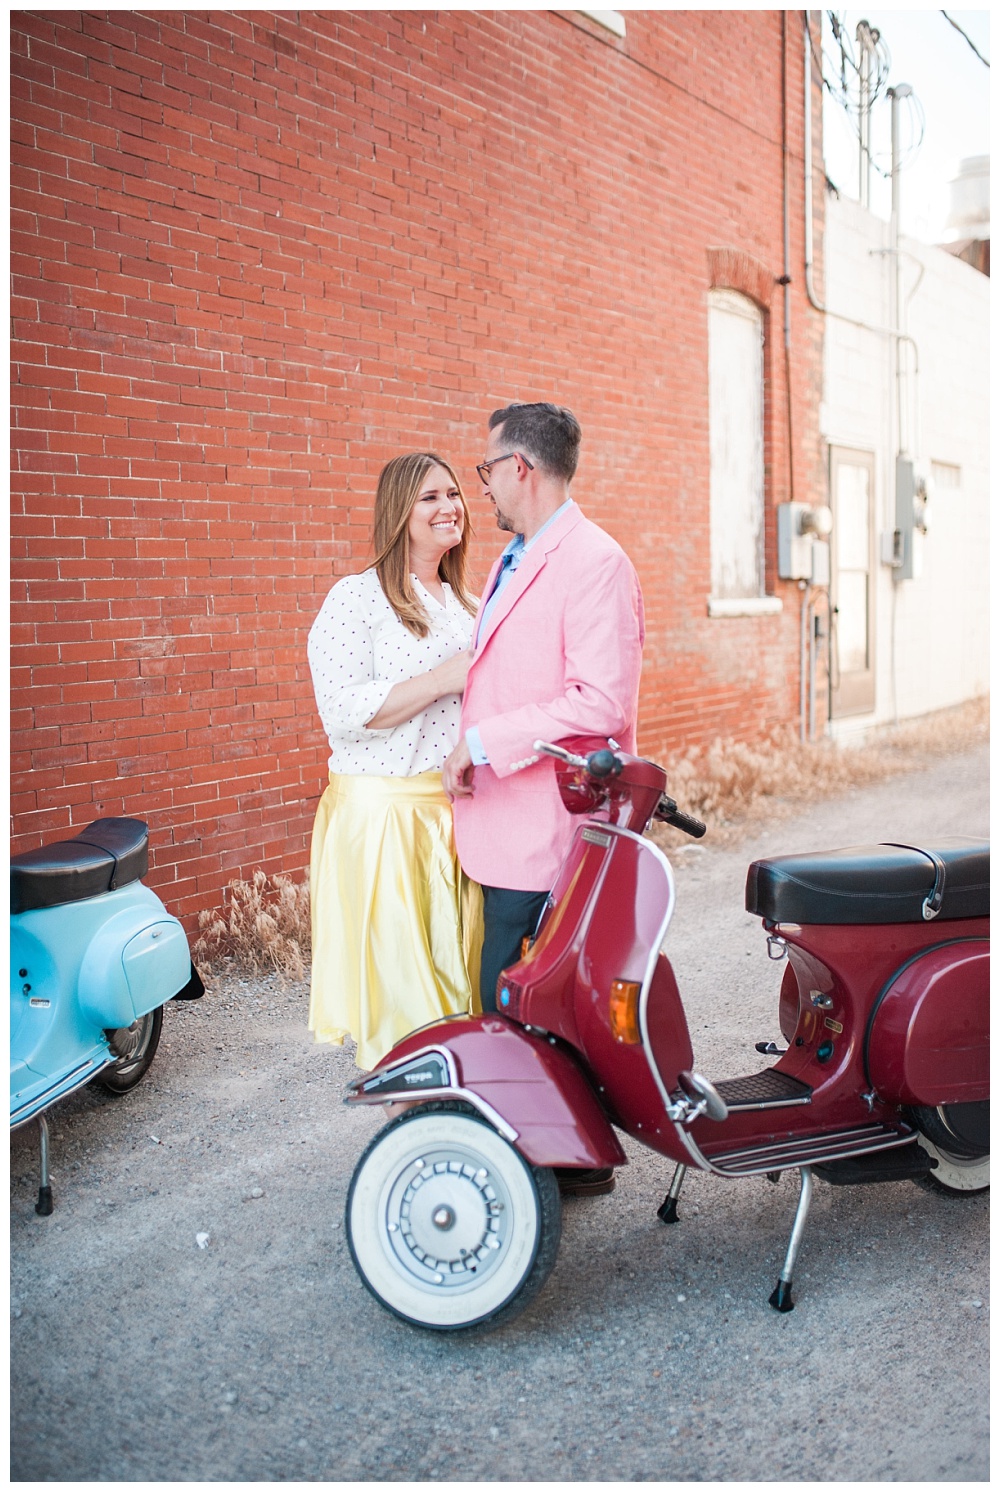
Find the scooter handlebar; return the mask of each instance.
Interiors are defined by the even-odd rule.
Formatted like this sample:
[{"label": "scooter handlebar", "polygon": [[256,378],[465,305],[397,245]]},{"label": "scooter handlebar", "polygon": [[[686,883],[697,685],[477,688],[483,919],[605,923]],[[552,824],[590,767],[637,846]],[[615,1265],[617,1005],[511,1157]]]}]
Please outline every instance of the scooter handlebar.
[{"label": "scooter handlebar", "polygon": [[569,765],[586,770],[591,777],[597,780],[619,775],[623,766],[621,759],[611,749],[603,748],[591,753],[586,757],[568,752],[563,748],[537,739],[533,744],[533,749],[537,752],[551,756]]},{"label": "scooter handlebar", "polygon": [[582,756],[571,753],[561,747],[535,739],[533,746],[534,751],[551,756],[571,766],[586,768],[588,764],[588,759]]},{"label": "scooter handlebar", "polygon": [[664,793],[654,814],[656,819],[678,829],[694,838],[700,838],[704,836],[708,827],[702,822],[686,814],[679,810],[675,801]]}]

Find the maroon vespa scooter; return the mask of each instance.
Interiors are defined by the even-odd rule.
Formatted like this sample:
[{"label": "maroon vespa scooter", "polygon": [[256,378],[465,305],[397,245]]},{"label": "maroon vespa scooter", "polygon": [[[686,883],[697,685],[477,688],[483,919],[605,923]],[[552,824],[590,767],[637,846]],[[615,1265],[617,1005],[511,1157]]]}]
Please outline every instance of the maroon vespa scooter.
[{"label": "maroon vespa scooter", "polygon": [[662,947],[675,903],[674,881],[667,857],[643,832],[654,818],[700,837],[705,828],[665,795],[666,775],[656,764],[607,748],[588,755],[538,742],[535,749],[557,758],[559,791],[569,812],[584,814],[533,938],[497,982],[498,1014],[437,1021],[402,1040],[373,1072],[352,1083],[346,1102],[412,1104],[377,1134],[358,1162],[347,1199],[346,1224],[352,1257],[364,1284],[386,1308],[410,1323],[437,1330],[491,1329],[523,1308],[542,1285],[556,1259],[562,1210],[553,1167],[603,1168],[627,1163],[616,1128],[677,1163],[659,1218],[673,1223],[683,1179],[690,1166],[730,1179],[798,1169],[802,1185],[786,1258],[770,1304],[780,1311],[792,1310],[792,1272],[809,1210],[814,1174],[835,1185],[925,1179],[952,1193],[977,1193],[989,1186],[988,1072],[989,848],[987,841],[950,837],[930,847],[884,844],[756,861],[748,871],[745,907],[762,918],[771,957],[786,961],[777,1014],[788,1047],[758,1041],[755,1049],[778,1060],[763,1070],[713,1084],[694,1070],[691,1041],[675,977]]}]

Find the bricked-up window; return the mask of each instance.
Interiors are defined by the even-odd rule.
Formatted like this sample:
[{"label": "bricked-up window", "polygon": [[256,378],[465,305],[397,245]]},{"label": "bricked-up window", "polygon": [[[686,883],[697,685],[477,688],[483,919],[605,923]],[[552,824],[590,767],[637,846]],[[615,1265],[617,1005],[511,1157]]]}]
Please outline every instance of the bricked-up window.
[{"label": "bricked-up window", "polygon": [[736,602],[764,596],[763,522],[764,518],[763,368],[763,321],[761,311],[752,300],[735,291],[715,289],[709,292],[708,331],[710,454],[711,599]]}]

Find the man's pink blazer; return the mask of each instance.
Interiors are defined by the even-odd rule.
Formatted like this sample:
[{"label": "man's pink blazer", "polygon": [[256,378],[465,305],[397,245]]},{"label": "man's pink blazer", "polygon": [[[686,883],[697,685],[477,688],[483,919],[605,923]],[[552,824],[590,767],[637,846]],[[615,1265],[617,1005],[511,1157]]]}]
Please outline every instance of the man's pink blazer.
[{"label": "man's pink blazer", "polygon": [[[526,553],[500,597],[481,635],[477,632],[463,701],[461,730],[476,724],[490,765],[474,768],[474,797],[457,799],[453,805],[457,850],[466,873],[481,884],[528,891],[549,890],[578,822],[563,808],[555,781],[553,760],[533,752],[535,739],[558,743],[577,734],[614,738],[625,750],[633,750],[644,627],[641,591],[633,566],[618,544],[571,503]],[[496,560],[482,596],[489,598],[501,562]]]}]

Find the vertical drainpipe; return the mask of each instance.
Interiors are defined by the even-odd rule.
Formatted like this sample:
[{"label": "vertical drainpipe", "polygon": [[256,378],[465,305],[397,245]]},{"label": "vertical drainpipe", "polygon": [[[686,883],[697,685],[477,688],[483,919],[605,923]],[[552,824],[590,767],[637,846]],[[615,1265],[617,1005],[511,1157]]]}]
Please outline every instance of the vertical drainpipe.
[{"label": "vertical drainpipe", "polygon": [[[788,411],[788,502],[796,502],[796,457],[793,436],[794,424],[791,409],[791,233],[788,203],[788,11],[782,9],[781,18],[781,187],[782,253],[784,257],[784,272],[779,283],[785,288],[785,405]],[[806,678],[812,695],[813,660],[812,655],[812,629],[809,616],[809,586],[801,582],[801,603],[799,619],[799,740],[812,739],[812,724],[806,732],[806,721],[812,719],[812,699],[806,707]]]},{"label": "vertical drainpipe", "polygon": [[[788,451],[788,501],[795,501],[791,360],[791,300],[787,96],[787,12],[782,11],[781,42],[782,201],[783,219],[783,272],[780,280],[784,294],[784,349]],[[807,645],[811,662],[812,642],[807,616],[809,591],[807,586],[803,593],[800,626],[799,706],[800,714],[799,739],[803,742],[806,738],[807,705],[806,701]]]},{"label": "vertical drainpipe", "polygon": [[[804,30],[804,137],[803,142],[804,170],[804,282],[807,297],[811,306],[823,315],[827,315],[827,308],[818,298],[812,280],[814,247],[813,240],[812,111],[812,69],[811,36],[808,9],[803,12]],[[827,594],[827,721],[832,719],[832,670],[833,622],[829,588]],[[814,715],[814,671],[811,667],[810,692],[810,722]],[[811,615],[808,619],[810,658],[811,663],[814,644]],[[803,597],[803,625],[806,625],[807,598],[810,594],[808,587]]]}]

